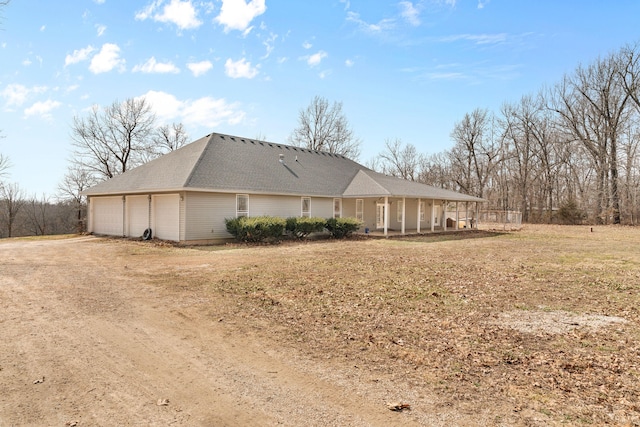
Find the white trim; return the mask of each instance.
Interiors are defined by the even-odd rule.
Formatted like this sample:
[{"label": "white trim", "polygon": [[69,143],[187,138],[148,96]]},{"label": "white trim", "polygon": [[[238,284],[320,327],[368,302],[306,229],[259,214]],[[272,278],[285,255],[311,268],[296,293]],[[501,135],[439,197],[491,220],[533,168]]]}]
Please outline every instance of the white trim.
[{"label": "white trim", "polygon": [[356,199],[356,219],[362,222],[364,221],[364,199]]},{"label": "white trim", "polygon": [[[311,215],[311,197],[306,196],[302,196],[304,197],[301,197],[301,217],[310,217]],[[308,201],[307,208],[306,212],[305,210],[305,201]]]},{"label": "white trim", "polygon": [[[342,199],[340,198],[333,198],[333,216],[334,218],[338,218],[342,217]],[[338,211],[336,211],[336,201],[338,204]]]},{"label": "white trim", "polygon": [[[236,218],[243,216],[249,216],[249,194],[236,194]],[[242,209],[243,210],[239,209],[240,205],[240,199],[246,197],[246,210]]]}]

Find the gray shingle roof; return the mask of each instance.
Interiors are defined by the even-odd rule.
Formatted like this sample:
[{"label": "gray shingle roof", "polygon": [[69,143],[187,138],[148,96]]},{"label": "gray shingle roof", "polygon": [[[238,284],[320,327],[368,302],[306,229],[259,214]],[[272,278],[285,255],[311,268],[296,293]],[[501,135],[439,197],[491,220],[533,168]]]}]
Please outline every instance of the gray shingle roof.
[{"label": "gray shingle roof", "polygon": [[291,146],[214,133],[88,189],[84,194],[90,196],[101,195],[193,190],[198,191],[238,192],[338,197],[367,197],[400,196],[442,199],[453,201],[484,201],[477,198],[446,190],[379,174],[343,156]]}]

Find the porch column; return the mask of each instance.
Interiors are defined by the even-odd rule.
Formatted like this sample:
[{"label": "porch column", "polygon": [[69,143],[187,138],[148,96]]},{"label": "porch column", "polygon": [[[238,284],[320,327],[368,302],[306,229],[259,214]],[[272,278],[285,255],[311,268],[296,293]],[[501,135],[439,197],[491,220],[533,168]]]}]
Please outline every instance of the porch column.
[{"label": "porch column", "polygon": [[406,209],[406,199],[404,196],[402,199],[402,217],[401,230],[401,234],[404,235],[405,233],[405,225],[406,221],[405,217]]},{"label": "porch column", "polygon": [[456,232],[459,228],[459,206],[457,200],[456,203],[456,226],[455,224]]},{"label": "porch column", "polygon": [[431,232],[434,232],[435,230],[435,199],[432,199],[431,204]]},{"label": "porch column", "polygon": [[475,228],[478,229],[479,215],[479,202],[476,202],[476,211],[475,224]]},{"label": "porch column", "polygon": [[385,202],[384,211],[384,236],[387,236],[388,234],[389,205],[388,200],[388,196],[385,196],[384,204]]},{"label": "porch column", "polygon": [[417,217],[417,233],[419,234],[421,230],[420,228],[421,224],[420,217],[421,219],[421,200],[422,199],[418,198]]},{"label": "porch column", "polygon": [[442,215],[443,215],[442,221],[443,225],[443,231],[446,232],[447,230],[447,201],[443,201],[443,207],[442,211],[443,211]]}]

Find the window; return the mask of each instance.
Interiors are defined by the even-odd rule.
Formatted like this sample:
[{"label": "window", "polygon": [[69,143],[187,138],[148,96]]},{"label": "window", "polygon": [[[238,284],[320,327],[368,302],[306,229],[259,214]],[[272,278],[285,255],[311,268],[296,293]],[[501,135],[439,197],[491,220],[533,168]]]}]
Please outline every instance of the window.
[{"label": "window", "polygon": [[336,218],[340,218],[341,216],[341,199],[339,198],[334,198],[333,201],[334,206],[334,210],[333,217]]},{"label": "window", "polygon": [[364,200],[362,199],[356,199],[356,219],[359,221],[363,222],[364,220],[363,210],[364,208]]},{"label": "window", "polygon": [[237,194],[236,197],[236,217],[245,217],[249,216],[249,195],[243,194]]},{"label": "window", "polygon": [[301,200],[301,216],[304,217],[310,217],[310,210],[311,198],[309,197],[302,197]]},{"label": "window", "polygon": [[403,220],[403,201],[399,200],[397,203],[397,222],[400,222],[400,224]]},{"label": "window", "polygon": [[422,222],[426,221],[425,220],[426,203],[425,201],[421,201],[420,204],[420,219],[418,219]]}]

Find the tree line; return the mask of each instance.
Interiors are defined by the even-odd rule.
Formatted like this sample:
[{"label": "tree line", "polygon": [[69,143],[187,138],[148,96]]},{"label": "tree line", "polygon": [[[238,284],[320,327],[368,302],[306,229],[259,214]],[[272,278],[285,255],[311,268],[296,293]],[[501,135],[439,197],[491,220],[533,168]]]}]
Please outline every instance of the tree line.
[{"label": "tree line", "polygon": [[524,222],[583,222],[606,224],[638,224],[640,208],[640,69],[638,44],[626,46],[587,65],[581,65],[551,86],[541,88],[537,93],[522,96],[519,100],[504,103],[498,112],[476,107],[455,124],[451,133],[452,149],[432,155],[418,153],[414,145],[397,140],[386,140],[384,151],[371,162],[371,167],[387,174],[462,192],[487,199],[489,209],[522,211]]},{"label": "tree line", "polygon": [[[386,139],[383,151],[368,162],[370,168],[386,174],[488,199],[487,209],[520,211],[524,222],[585,222],[607,224],[638,224],[640,212],[640,75],[639,45],[626,46],[587,65],[580,65],[557,83],[503,104],[498,112],[479,107],[463,116],[453,127],[451,134],[452,148],[433,154],[420,153],[415,145],[396,139]],[[11,162],[0,153],[0,237],[79,232],[85,228],[86,205],[81,192],[101,181],[115,176],[186,144],[189,138],[183,124],[159,125],[150,106],[144,98],[134,98],[102,107],[95,106],[85,117],[74,117],[71,132],[72,151],[67,171],[53,200],[46,195],[26,197],[19,185],[6,182]],[[307,107],[299,110],[298,125],[288,138],[292,145],[339,154],[357,160],[362,142],[355,134],[342,110],[342,103],[316,96]]]}]

